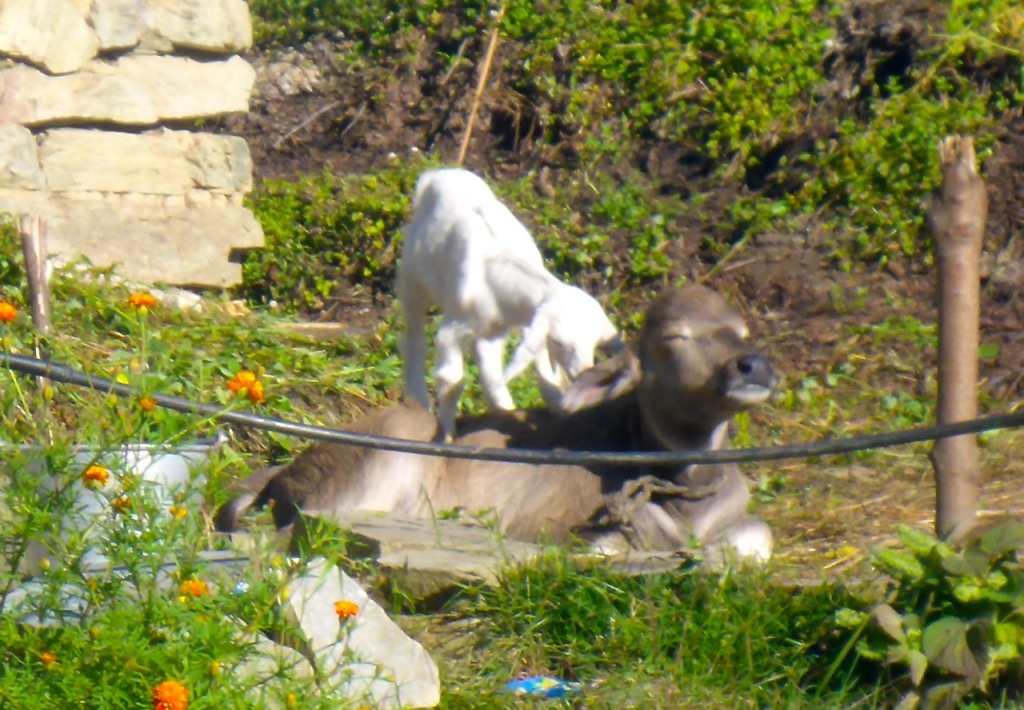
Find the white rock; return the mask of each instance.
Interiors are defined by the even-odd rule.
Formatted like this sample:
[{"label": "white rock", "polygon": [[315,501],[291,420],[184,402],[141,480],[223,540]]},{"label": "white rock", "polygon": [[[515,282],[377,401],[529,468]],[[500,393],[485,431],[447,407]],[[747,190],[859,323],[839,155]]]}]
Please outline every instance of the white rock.
[{"label": "white rock", "polygon": [[99,45],[95,32],[88,25],[79,3],[69,0],[3,0],[0,4],[0,53],[26,60],[52,73],[61,74],[78,70],[96,55]]},{"label": "white rock", "polygon": [[[315,657],[318,669],[347,697],[356,702],[369,702],[377,709],[408,707],[434,707],[440,702],[440,685],[437,666],[422,646],[408,637],[366,593],[357,583],[323,558],[311,561],[305,575],[289,585],[286,608],[303,630]],[[335,601],[348,600],[359,606],[359,613],[342,625],[335,611]]]},{"label": "white rock", "polygon": [[21,126],[8,124],[0,126],[0,188],[19,188],[39,191],[46,186],[39,163],[35,138],[28,129]]},{"label": "white rock", "polygon": [[240,636],[239,643],[248,647],[242,662],[232,670],[236,676],[247,681],[246,685],[252,688],[252,693],[267,701],[263,688],[301,680],[306,687],[315,687],[315,672],[309,661],[298,651],[290,647],[278,644],[259,634]]},{"label": "white rock", "polygon": [[74,75],[52,77],[29,67],[20,65],[0,70],[0,123],[18,123],[30,125],[100,121],[142,126],[155,124],[164,120],[192,119],[246,111],[255,73],[247,61],[236,56],[223,61],[201,62],[189,58],[145,55],[128,55],[114,62],[92,61]]}]

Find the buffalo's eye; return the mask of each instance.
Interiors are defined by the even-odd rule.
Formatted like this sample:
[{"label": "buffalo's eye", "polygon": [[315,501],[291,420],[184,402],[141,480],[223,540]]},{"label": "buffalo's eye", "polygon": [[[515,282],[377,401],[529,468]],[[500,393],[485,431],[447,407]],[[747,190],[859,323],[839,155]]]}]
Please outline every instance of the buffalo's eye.
[{"label": "buffalo's eye", "polygon": [[667,333],[664,338],[665,342],[678,341],[687,341],[693,339],[693,332],[689,327],[684,326],[676,330]]}]

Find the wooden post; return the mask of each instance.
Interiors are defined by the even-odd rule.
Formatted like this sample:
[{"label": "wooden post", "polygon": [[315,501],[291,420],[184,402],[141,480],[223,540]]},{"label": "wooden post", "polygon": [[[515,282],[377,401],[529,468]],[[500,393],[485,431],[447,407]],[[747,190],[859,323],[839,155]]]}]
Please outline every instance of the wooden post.
[{"label": "wooden post", "polygon": [[31,314],[34,326],[38,333],[45,336],[51,332],[51,317],[48,281],[46,275],[46,224],[44,218],[37,215],[22,215],[20,221],[24,259],[31,304]]},{"label": "wooden post", "polygon": [[[941,141],[939,147],[942,176],[941,186],[932,194],[926,215],[929,229],[935,241],[938,270],[939,351],[938,374],[938,419],[941,424],[977,418],[977,400],[980,294],[979,264],[988,206],[988,194],[977,170],[973,138],[950,136]],[[975,434],[936,440],[931,455],[936,481],[936,533],[941,538],[954,541],[962,538],[975,523],[980,484],[980,472]]]}]

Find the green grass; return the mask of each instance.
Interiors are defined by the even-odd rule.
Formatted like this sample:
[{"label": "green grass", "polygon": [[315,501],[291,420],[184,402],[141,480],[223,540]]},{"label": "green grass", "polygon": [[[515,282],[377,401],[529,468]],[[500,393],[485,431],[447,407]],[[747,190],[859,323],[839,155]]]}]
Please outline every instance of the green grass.
[{"label": "green grass", "polygon": [[472,708],[501,702],[502,681],[521,675],[547,675],[582,682],[584,698],[572,707],[840,707],[874,695],[872,689],[819,685],[821,670],[827,661],[831,610],[849,596],[840,588],[826,585],[807,589],[785,588],[763,571],[680,572],[629,578],[600,565],[584,569],[564,554],[553,554],[526,568],[509,571],[498,588],[480,590],[467,598],[465,614],[484,619],[475,633],[488,644],[488,657],[454,667],[452,674],[453,688],[447,691],[445,707]]}]

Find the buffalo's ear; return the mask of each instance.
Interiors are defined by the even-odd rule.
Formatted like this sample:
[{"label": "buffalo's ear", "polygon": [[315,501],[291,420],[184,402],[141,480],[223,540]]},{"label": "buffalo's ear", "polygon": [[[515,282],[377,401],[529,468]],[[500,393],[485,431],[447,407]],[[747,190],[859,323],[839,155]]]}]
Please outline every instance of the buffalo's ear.
[{"label": "buffalo's ear", "polygon": [[570,413],[591,407],[597,404],[615,399],[632,390],[640,380],[641,374],[638,358],[628,349],[611,358],[607,359],[583,372],[572,383],[561,399],[561,408],[563,412]]}]

